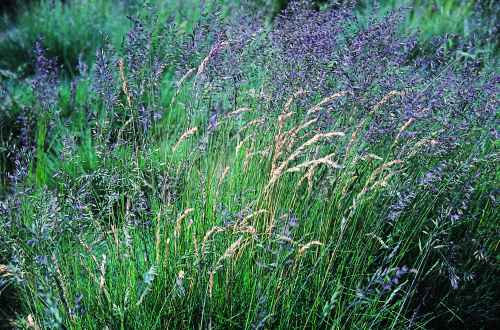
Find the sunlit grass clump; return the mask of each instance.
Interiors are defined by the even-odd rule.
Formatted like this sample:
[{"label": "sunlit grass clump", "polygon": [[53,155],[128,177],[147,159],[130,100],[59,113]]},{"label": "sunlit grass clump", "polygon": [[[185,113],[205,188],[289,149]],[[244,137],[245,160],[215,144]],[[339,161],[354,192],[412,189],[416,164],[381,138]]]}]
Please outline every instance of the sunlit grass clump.
[{"label": "sunlit grass clump", "polygon": [[[34,39],[34,73],[27,81],[12,75],[4,80],[0,110],[0,131],[1,198],[0,203],[0,317],[10,326],[28,329],[196,329],[382,329],[488,327],[498,322],[497,257],[497,148],[495,123],[499,80],[495,71],[464,56],[444,57],[439,49],[423,54],[415,37],[400,32],[406,13],[401,9],[365,24],[349,6],[326,6],[319,10],[307,1],[295,1],[272,22],[250,10],[255,6],[225,5],[221,10],[212,1],[188,11],[199,14],[184,20],[182,5],[175,17],[155,15],[155,9],[123,5],[123,11],[138,11],[125,21],[129,28],[118,43],[106,38],[95,46],[92,60],[69,64],[76,73],[68,76],[48,51],[57,47],[45,38]],[[72,5],[57,2],[53,15],[60,15]],[[74,44],[81,45],[94,37],[85,34]],[[60,28],[50,27],[47,33],[63,33]]]}]

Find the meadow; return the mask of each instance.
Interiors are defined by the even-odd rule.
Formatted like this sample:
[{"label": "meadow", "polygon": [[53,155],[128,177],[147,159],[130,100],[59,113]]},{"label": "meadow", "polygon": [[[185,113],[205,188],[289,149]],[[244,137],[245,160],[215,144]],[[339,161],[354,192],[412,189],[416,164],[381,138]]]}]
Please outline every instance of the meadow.
[{"label": "meadow", "polygon": [[3,5],[0,26],[0,329],[494,329],[500,322],[498,111],[500,75],[498,69],[498,23],[500,4],[494,1],[454,0],[313,1],[229,0],[140,1],[136,0],[12,0]]}]

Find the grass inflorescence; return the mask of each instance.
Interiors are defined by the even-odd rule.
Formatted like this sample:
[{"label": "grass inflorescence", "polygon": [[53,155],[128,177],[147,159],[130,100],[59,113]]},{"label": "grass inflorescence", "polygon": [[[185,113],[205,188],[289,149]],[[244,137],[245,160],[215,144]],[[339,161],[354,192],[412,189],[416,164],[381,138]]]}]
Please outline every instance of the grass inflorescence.
[{"label": "grass inflorescence", "polygon": [[[33,70],[0,70],[0,320],[7,328],[36,329],[166,329],[204,328],[211,329],[365,329],[488,328],[499,322],[498,261],[498,144],[497,140],[498,76],[495,57],[473,56],[460,47],[447,47],[449,39],[423,44],[420,35],[403,27],[411,12],[406,7],[371,15],[349,2],[292,1],[271,20],[268,10],[246,1],[153,2],[145,5],[138,1],[35,1],[36,21],[25,22],[30,13],[19,14],[17,38],[31,44],[24,63]],[[0,40],[1,54],[8,45],[24,53],[28,48]],[[465,43],[467,37],[452,37]]]}]

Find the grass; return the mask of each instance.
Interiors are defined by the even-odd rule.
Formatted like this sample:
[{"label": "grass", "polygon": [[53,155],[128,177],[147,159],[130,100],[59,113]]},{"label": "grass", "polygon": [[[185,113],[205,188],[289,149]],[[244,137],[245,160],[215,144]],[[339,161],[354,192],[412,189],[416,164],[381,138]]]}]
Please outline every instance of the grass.
[{"label": "grass", "polygon": [[[8,67],[15,67],[22,63],[30,63],[33,44],[37,38],[42,37],[52,56],[57,56],[68,71],[74,73],[78,60],[82,56],[86,59],[94,55],[96,48],[101,45],[105,34],[110,36],[112,42],[118,45],[129,26],[124,11],[120,6],[107,1],[94,0],[90,1],[72,1],[70,5],[64,5],[58,1],[48,1],[42,0],[31,5],[20,13],[11,24],[1,43],[2,53],[14,55],[10,57],[4,57],[2,65]],[[114,16],[117,19],[109,19]]]},{"label": "grass", "polygon": [[[404,26],[405,31],[418,31],[421,42],[425,44],[432,42],[431,40],[444,35],[464,37],[472,45],[462,51],[467,55],[474,58],[495,58],[498,54],[498,43],[493,36],[494,34],[499,7],[492,1],[460,0],[446,0],[442,1],[428,0],[392,0],[390,1],[384,1],[383,5],[379,7],[383,12],[391,8],[404,7],[410,8],[410,13]],[[460,41],[452,38],[446,46],[451,49],[461,48]],[[374,10],[373,6],[367,5],[364,9],[367,16],[369,16],[369,12]]]},{"label": "grass", "polygon": [[[138,329],[145,328],[284,329],[289,328],[340,329],[492,327],[498,320],[498,289],[493,285],[498,279],[498,244],[495,187],[499,177],[496,162],[498,144],[491,133],[494,122],[471,119],[471,127],[456,137],[460,146],[445,154],[429,152],[447,132],[439,123],[441,117],[405,120],[376,144],[368,140],[370,129],[379,116],[389,116],[396,93],[377,95],[367,113],[348,104],[350,93],[337,93],[308,103],[306,94],[298,92],[277,107],[268,98],[262,67],[247,67],[251,77],[234,98],[229,89],[218,89],[205,80],[216,57],[210,55],[211,43],[188,61],[193,71],[181,84],[175,77],[175,63],[169,63],[160,79],[154,81],[154,57],[173,47],[159,39],[163,28],[153,17],[153,42],[137,72],[129,68],[126,37],[132,23],[123,16],[128,11],[147,17],[147,10],[115,5],[111,2],[95,0],[65,4],[40,1],[15,20],[18,51],[24,54],[8,65],[31,64],[27,51],[40,33],[47,47],[68,70],[58,88],[57,104],[44,109],[23,77],[1,77],[6,93],[0,104],[0,167],[2,171],[0,209],[0,318],[9,327],[25,329]],[[112,67],[117,102],[110,109],[93,86],[99,74],[78,75],[75,69],[80,53],[91,68],[95,66],[94,51],[102,46],[101,30],[109,35],[109,41],[117,50],[114,57],[126,62],[126,68]],[[180,19],[172,38],[180,40],[197,22],[196,8],[171,7],[193,15]],[[158,110],[162,116],[147,127],[141,119],[143,108]],[[320,129],[325,110],[337,111],[327,130]],[[425,23],[417,23],[432,34],[450,30],[446,25],[426,27]],[[217,96],[224,110],[213,117]],[[28,145],[22,146],[23,129],[29,128]],[[0,55],[11,51],[5,42],[1,42]],[[141,94],[134,89],[135,84],[145,86]],[[164,19],[170,9],[156,12]],[[448,121],[458,120],[445,112]],[[21,123],[25,112],[29,124]],[[414,138],[404,133],[418,131]]]},{"label": "grass", "polygon": [[[28,4],[26,9],[17,9],[17,15],[13,18],[5,13],[3,17],[2,27],[4,31],[0,37],[0,51],[4,54],[11,54],[0,60],[0,64],[5,68],[18,69],[31,62],[32,47],[36,39],[42,35],[46,46],[52,56],[56,56],[70,74],[74,75],[80,57],[86,61],[93,60],[97,48],[108,42],[118,48],[126,32],[132,26],[125,16],[145,10],[144,5],[131,0],[128,8],[120,4],[102,0],[82,1],[70,1],[69,5],[62,5],[60,1],[43,0]],[[487,36],[488,42],[479,45],[473,49],[467,50],[470,57],[495,57],[498,53],[498,45],[494,37],[498,8],[493,1],[479,2],[475,0],[448,0],[444,1],[424,0],[385,0],[379,8],[383,12],[398,7],[404,6],[412,8],[405,26],[406,31],[418,31],[423,43],[427,43],[434,37],[448,34],[461,36],[477,42],[477,33],[480,40]],[[164,18],[174,11],[182,14],[180,25],[187,30],[196,19],[196,6],[189,2],[160,3],[156,1],[150,1],[159,11],[158,16]],[[257,2],[257,8],[269,8],[265,13],[274,12],[286,5],[286,1],[272,3],[268,1]],[[362,2],[359,7],[360,18],[368,17],[375,10],[371,2]],[[449,47],[457,47],[450,43]]]}]

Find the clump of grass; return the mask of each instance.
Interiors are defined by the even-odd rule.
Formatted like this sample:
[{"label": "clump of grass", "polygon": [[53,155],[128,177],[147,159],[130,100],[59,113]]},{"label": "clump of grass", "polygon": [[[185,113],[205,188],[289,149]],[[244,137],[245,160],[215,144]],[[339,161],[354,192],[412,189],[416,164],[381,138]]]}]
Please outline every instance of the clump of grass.
[{"label": "clump of grass", "polygon": [[496,189],[495,110],[499,85],[495,74],[467,61],[436,67],[413,57],[418,46],[411,36],[401,35],[397,27],[404,17],[400,10],[365,24],[357,19],[350,7],[324,6],[320,12],[310,1],[296,1],[270,25],[240,8],[226,16],[214,11],[213,2],[201,3],[199,23],[188,27],[170,19],[164,26],[158,15],[135,16],[122,42],[97,48],[95,64],[71,81],[60,79],[45,48],[38,44],[35,75],[29,83],[13,76],[5,86],[11,98],[1,102],[3,114],[14,102],[19,108],[19,129],[2,136],[2,143],[12,151],[1,155],[10,161],[0,202],[0,288],[13,287],[22,306],[7,321],[21,328],[187,328],[389,328],[489,326],[498,321],[498,298],[491,285],[499,279],[495,266],[496,240]]},{"label": "clump of grass", "polygon": [[98,0],[86,1],[73,0],[69,1],[49,1],[43,0],[30,3],[26,9],[21,11],[15,19],[15,23],[0,44],[3,53],[9,53],[16,56],[3,58],[3,66],[14,67],[20,64],[30,62],[32,46],[38,38],[43,38],[45,46],[50,50],[50,55],[57,58],[69,72],[75,74],[79,58],[84,57],[86,61],[93,56],[96,48],[100,46],[108,35],[117,46],[129,25],[125,16],[123,6],[119,3]]}]

